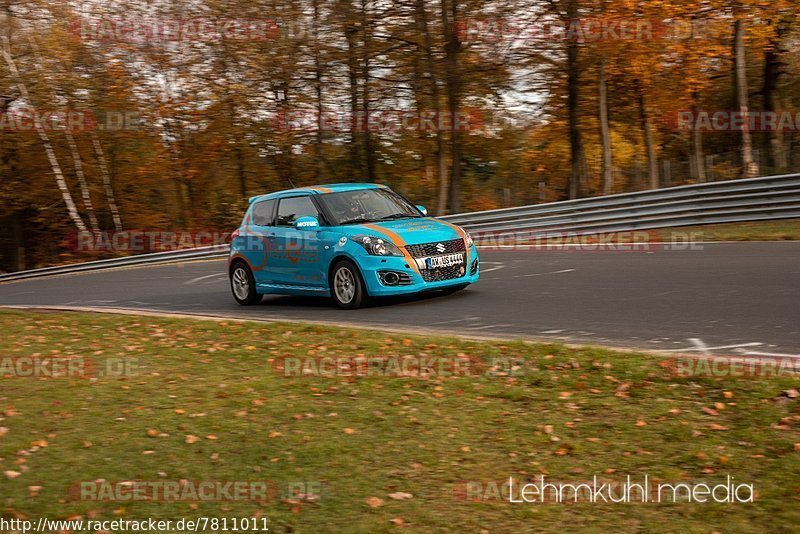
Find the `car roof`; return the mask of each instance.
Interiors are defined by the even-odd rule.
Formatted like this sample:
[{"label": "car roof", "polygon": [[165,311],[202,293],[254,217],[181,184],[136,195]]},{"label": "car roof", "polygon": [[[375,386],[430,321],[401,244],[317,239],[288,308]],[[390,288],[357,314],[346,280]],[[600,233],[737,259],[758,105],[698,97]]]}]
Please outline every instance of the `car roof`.
[{"label": "car roof", "polygon": [[261,195],[257,195],[250,198],[250,204],[257,200],[265,200],[284,197],[293,194],[313,194],[318,195],[364,189],[369,189],[388,188],[385,185],[372,183],[335,183],[337,184],[314,185],[279,191]]}]

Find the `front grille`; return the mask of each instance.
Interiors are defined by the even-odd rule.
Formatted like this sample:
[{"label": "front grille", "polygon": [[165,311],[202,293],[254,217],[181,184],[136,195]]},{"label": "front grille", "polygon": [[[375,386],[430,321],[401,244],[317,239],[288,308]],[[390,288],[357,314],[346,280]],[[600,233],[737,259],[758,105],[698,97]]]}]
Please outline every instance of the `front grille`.
[{"label": "front grille", "polygon": [[[465,244],[463,239],[452,240],[405,246],[406,250],[415,258],[420,258],[462,252],[466,252]],[[441,244],[443,246],[438,249],[437,246]],[[445,250],[440,250],[442,248]]]},{"label": "front grille", "polygon": [[433,282],[453,279],[461,277],[465,275],[464,265],[459,265],[435,269],[422,269],[420,272],[425,282]]},{"label": "front grille", "polygon": [[470,270],[470,276],[473,276],[477,273],[479,265],[479,260],[475,259],[472,263]]}]

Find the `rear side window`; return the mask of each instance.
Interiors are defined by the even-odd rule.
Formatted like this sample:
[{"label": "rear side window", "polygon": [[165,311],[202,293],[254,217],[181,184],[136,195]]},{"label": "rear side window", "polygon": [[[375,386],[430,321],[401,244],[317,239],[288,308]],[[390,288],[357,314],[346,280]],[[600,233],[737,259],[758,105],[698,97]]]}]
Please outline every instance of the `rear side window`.
[{"label": "rear side window", "polygon": [[252,217],[253,224],[260,226],[273,226],[273,215],[275,203],[275,199],[259,201],[253,206]]},{"label": "rear side window", "polygon": [[278,226],[293,226],[296,220],[301,217],[310,216],[320,219],[319,212],[309,196],[284,198],[279,200],[277,223]]}]

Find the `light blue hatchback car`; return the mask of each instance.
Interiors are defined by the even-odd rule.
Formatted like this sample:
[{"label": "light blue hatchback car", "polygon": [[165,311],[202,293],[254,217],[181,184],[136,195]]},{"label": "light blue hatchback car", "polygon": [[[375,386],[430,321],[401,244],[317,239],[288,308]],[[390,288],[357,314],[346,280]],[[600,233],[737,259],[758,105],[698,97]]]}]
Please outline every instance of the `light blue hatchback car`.
[{"label": "light blue hatchback car", "polygon": [[264,294],[315,295],[331,296],[340,308],[351,309],[364,305],[370,298],[435,290],[450,292],[461,290],[479,279],[479,257],[470,235],[458,226],[429,217],[423,207],[414,205],[386,186],[375,184],[345,183],[294,189],[253,197],[240,227],[233,233],[229,261],[229,272],[233,296],[242,306],[258,303]]}]

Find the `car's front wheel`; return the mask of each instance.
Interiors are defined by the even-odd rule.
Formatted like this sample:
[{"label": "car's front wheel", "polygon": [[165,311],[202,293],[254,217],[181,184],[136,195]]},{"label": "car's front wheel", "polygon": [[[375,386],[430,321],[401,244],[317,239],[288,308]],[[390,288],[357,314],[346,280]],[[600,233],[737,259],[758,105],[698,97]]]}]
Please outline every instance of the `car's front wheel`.
[{"label": "car's front wheel", "polygon": [[248,266],[244,262],[238,261],[234,265],[230,272],[230,278],[232,294],[237,302],[241,305],[251,305],[256,304],[261,301],[263,295],[257,293],[255,281],[254,277]]},{"label": "car's front wheel", "polygon": [[341,260],[334,268],[331,274],[330,283],[331,295],[337,305],[343,309],[354,309],[363,306],[367,300],[367,295],[365,285],[358,269],[350,260]]}]

